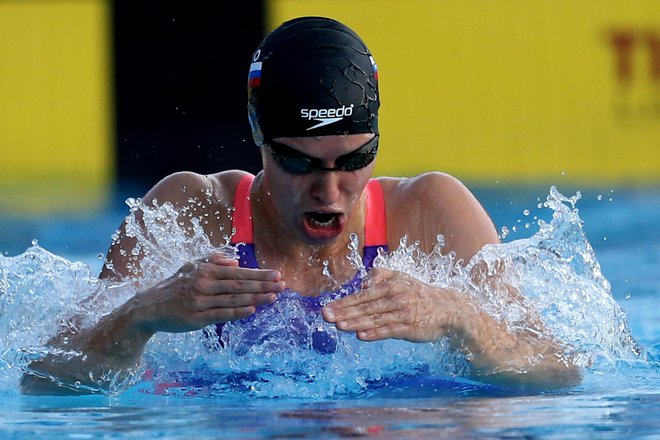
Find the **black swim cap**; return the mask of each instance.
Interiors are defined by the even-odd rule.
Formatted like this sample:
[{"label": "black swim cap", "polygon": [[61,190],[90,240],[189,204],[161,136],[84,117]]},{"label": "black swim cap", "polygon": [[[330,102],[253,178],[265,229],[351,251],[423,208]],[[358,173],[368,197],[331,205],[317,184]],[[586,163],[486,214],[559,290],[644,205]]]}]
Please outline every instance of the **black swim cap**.
[{"label": "black swim cap", "polygon": [[348,27],[338,21],[321,17],[302,17],[285,22],[267,36],[254,53],[248,77],[248,112],[254,140],[259,146],[275,138],[331,135],[336,134],[378,133],[378,116],[379,100],[377,67],[370,52],[360,37]]}]

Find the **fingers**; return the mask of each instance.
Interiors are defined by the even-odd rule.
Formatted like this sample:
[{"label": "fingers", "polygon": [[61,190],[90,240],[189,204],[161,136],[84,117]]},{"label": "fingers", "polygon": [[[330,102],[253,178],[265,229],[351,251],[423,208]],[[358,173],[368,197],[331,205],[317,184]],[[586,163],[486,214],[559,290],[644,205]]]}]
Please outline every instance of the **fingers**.
[{"label": "fingers", "polygon": [[210,255],[205,259],[202,260],[202,262],[207,262],[219,265],[228,266],[238,266],[238,260],[229,256],[225,255],[225,253],[217,252]]},{"label": "fingers", "polygon": [[385,269],[375,268],[370,271],[368,275],[363,281],[364,287],[371,287],[380,283],[384,281],[388,281],[396,276],[400,276],[401,273]]},{"label": "fingers", "polygon": [[323,318],[328,322],[334,323],[340,331],[355,332],[359,340],[369,341],[391,338],[404,338],[410,331],[408,322],[410,317],[405,312],[406,301],[399,295],[407,289],[405,285],[388,282],[392,275],[393,274],[380,274],[375,278],[371,279],[372,284],[376,285],[360,292],[341,299],[324,307],[322,311]]},{"label": "fingers", "polygon": [[198,272],[203,275],[209,276],[221,279],[227,278],[236,279],[277,280],[282,276],[277,271],[266,269],[260,269],[244,268],[238,267],[238,261],[236,260],[218,257],[214,255],[206,259],[198,260],[190,260],[182,267],[181,272]]},{"label": "fingers", "polygon": [[379,271],[366,282],[367,288],[360,292],[348,296],[327,305],[322,310],[323,317],[327,322],[334,323],[339,330],[356,333],[358,340],[372,341],[390,338],[403,339],[415,342],[428,342],[436,339],[446,332],[453,324],[441,306],[446,300],[445,290],[434,288],[407,275],[390,271]]},{"label": "fingers", "polygon": [[275,293],[269,292],[271,293],[247,294],[233,294],[211,295],[200,295],[197,299],[195,309],[199,311],[215,308],[237,308],[244,307],[265,305],[273,303],[278,298]]},{"label": "fingers", "polygon": [[218,308],[237,308],[270,304],[276,300],[276,293],[283,291],[285,287],[284,281],[276,280],[282,276],[277,271],[236,268],[238,267],[215,266],[209,263],[201,272],[194,282],[193,291],[197,292],[195,309],[199,311]]},{"label": "fingers", "polygon": [[218,280],[205,278],[199,280],[196,284],[196,290],[203,294],[208,295],[233,294],[246,294],[261,293],[280,292],[284,290],[285,286],[284,280],[275,282],[267,281],[237,280],[228,279]]},{"label": "fingers", "polygon": [[421,323],[413,322],[408,319],[400,319],[403,315],[398,312],[394,312],[386,315],[365,319],[363,318],[344,322],[344,321],[337,323],[337,328],[341,330],[355,332],[358,339],[366,342],[388,339],[401,339],[413,342],[431,342],[446,334],[445,328],[424,328]]},{"label": "fingers", "polygon": [[180,320],[189,323],[186,327],[196,327],[215,322],[224,322],[247,317],[254,313],[257,306],[271,304],[277,299],[277,294],[286,288],[279,271],[244,268],[238,267],[238,262],[219,253],[211,255],[205,259],[190,261],[183,266],[178,275],[172,278],[173,285],[172,296],[167,314],[179,314],[180,318],[173,318],[172,321]]},{"label": "fingers", "polygon": [[362,291],[342,298],[325,306],[322,311],[324,319],[329,322],[335,322],[353,319],[357,317],[390,312],[399,308],[402,304],[401,300],[395,297],[405,292],[407,286],[396,283],[392,283],[385,279],[377,284]]},{"label": "fingers", "polygon": [[347,325],[347,322],[362,321],[368,319],[372,321],[381,321],[386,314],[394,312],[400,309],[400,303],[394,298],[382,298],[379,294],[369,292],[365,297],[369,297],[373,299],[363,302],[359,302],[354,305],[350,306],[341,307],[334,303],[323,308],[322,312],[324,319],[328,322],[334,322],[342,330],[356,330],[351,327],[341,327]]},{"label": "fingers", "polygon": [[236,267],[239,265],[239,261],[234,257],[225,254],[221,252],[216,252],[206,257],[195,260],[189,260],[182,268],[183,271],[191,271],[203,267],[206,263],[210,263],[214,265],[224,266],[231,267]]},{"label": "fingers", "polygon": [[224,264],[195,262],[196,267],[187,271],[186,276],[192,283],[192,290],[207,295],[230,294],[258,294],[283,291],[286,285],[281,279],[281,272],[273,270],[245,268],[237,267],[235,260],[214,259],[212,255],[210,259]]},{"label": "fingers", "polygon": [[204,275],[207,275],[213,278],[224,280],[225,279],[242,280],[265,281],[275,282],[281,280],[281,275],[279,271],[267,269],[260,269],[246,268],[213,264],[207,264],[200,270],[204,271]]},{"label": "fingers", "polygon": [[408,339],[407,335],[410,333],[410,326],[402,323],[393,323],[381,327],[364,330],[356,333],[357,338],[362,341],[369,342],[387,339]]},{"label": "fingers", "polygon": [[359,316],[351,319],[341,320],[336,322],[336,327],[340,330],[344,331],[357,332],[380,327],[397,322],[405,322],[405,317],[403,317],[399,309],[389,310],[382,313],[374,313],[369,315]]},{"label": "fingers", "polygon": [[395,277],[401,277],[400,273],[384,269],[373,269],[365,279],[362,286],[364,290],[337,300],[331,303],[327,306],[334,310],[338,310],[342,308],[355,306],[364,303],[377,300],[377,299],[391,295],[392,289],[388,282]]},{"label": "fingers", "polygon": [[336,315],[345,309],[349,309],[355,307],[380,299],[388,294],[388,290],[383,288],[375,287],[371,287],[366,289],[339,299],[331,303],[324,307],[324,310],[332,311]]}]

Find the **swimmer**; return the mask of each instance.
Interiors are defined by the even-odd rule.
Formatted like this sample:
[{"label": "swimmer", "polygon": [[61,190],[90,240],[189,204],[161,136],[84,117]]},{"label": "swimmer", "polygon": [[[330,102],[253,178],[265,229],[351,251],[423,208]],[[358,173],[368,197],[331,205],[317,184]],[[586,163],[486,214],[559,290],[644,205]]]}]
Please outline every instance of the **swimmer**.
[{"label": "swimmer", "polygon": [[[76,392],[41,377],[58,377],[63,382],[99,387],[90,377],[100,378],[107,371],[127,371],[138,366],[147,341],[158,332],[189,332],[231,321],[247,319],[272,302],[287,288],[311,298],[333,287],[318,269],[308,267],[309,260],[327,261],[334,279],[355,287],[354,292],[309,313],[321,313],[324,320],[366,342],[392,338],[427,344],[445,336],[469,357],[475,380],[552,388],[579,384],[580,370],[564,360],[562,342],[553,339],[530,312],[529,331],[511,330],[481,309],[465,292],[429,285],[403,273],[371,268],[378,248],[395,249],[403,236],[420,243],[421,250],[431,252],[440,233],[446,238],[442,253],[452,252],[465,263],[486,245],[500,242],[494,226],[481,204],[458,179],[437,171],[408,178],[372,177],[380,141],[378,114],[380,103],[377,63],[362,39],[344,24],[324,17],[301,17],[285,22],[266,36],[254,53],[248,71],[248,116],[256,147],[260,149],[263,168],[256,176],[236,169],[205,176],[189,172],[174,173],[156,184],[143,198],[146,204],[169,202],[199,218],[211,219],[202,225],[214,246],[226,244],[218,231],[236,231],[231,242],[238,247],[240,262],[219,253],[185,264],[175,275],[141,291],[88,330],[61,334],[49,343],[56,347],[63,344],[86,355],[67,360],[52,354],[32,363],[30,369],[44,374],[25,374],[21,383],[23,392],[33,394]],[[134,243],[121,226],[121,238],[112,244],[100,278],[119,280],[133,275],[131,268],[137,263],[123,249],[132,249]],[[355,280],[355,268],[346,257],[352,233],[358,236],[363,263],[370,270],[366,279]],[[189,201],[190,193],[212,195],[212,205],[197,206]],[[497,278],[474,270],[474,282],[497,284]],[[504,284],[500,289],[513,297],[519,293]]]}]

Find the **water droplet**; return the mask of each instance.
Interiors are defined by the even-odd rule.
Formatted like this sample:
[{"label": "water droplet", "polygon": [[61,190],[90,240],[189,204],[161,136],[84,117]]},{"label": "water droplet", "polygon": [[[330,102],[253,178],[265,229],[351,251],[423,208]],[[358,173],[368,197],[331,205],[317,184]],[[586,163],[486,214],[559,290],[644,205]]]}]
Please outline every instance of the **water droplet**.
[{"label": "water droplet", "polygon": [[597,197],[597,200],[600,201],[603,199],[603,196],[599,194]]},{"label": "water droplet", "polygon": [[524,216],[528,216],[530,215],[530,211],[529,209],[525,209],[524,211],[523,209],[523,214]]},{"label": "water droplet", "polygon": [[629,293],[626,293],[625,298],[625,299],[629,299],[633,296]]}]

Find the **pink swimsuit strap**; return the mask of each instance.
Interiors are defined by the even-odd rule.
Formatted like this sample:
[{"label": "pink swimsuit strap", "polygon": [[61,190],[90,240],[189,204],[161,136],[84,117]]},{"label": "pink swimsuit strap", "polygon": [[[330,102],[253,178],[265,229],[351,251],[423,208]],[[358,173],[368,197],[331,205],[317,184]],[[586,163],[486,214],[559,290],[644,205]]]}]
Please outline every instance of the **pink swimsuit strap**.
[{"label": "pink swimsuit strap", "polygon": [[[379,246],[386,247],[387,242],[386,219],[386,213],[382,188],[379,182],[375,179],[370,179],[365,188],[367,198],[365,232],[365,246]],[[251,187],[254,179],[254,175],[248,174],[241,178],[237,186],[235,194],[234,205],[235,209],[232,222],[232,227],[235,232],[231,241],[233,244],[242,243],[253,243],[253,226],[250,196]]]}]

